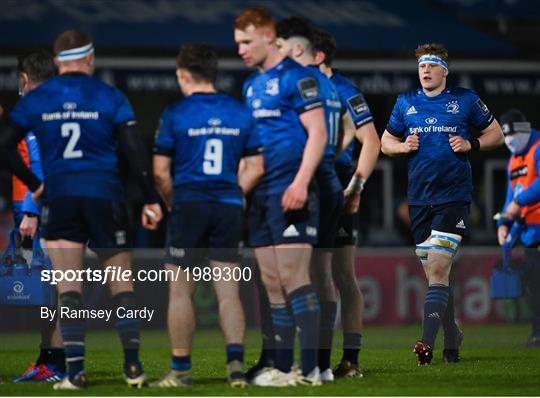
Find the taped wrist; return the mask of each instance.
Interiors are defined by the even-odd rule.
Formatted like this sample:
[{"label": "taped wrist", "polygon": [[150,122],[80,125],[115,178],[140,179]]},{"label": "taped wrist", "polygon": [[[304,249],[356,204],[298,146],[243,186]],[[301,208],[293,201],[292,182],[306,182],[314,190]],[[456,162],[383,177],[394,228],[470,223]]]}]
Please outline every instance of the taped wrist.
[{"label": "taped wrist", "polygon": [[355,175],[351,178],[351,179],[346,189],[346,190],[350,191],[353,194],[358,194],[362,192],[365,184],[366,180],[362,178]]}]

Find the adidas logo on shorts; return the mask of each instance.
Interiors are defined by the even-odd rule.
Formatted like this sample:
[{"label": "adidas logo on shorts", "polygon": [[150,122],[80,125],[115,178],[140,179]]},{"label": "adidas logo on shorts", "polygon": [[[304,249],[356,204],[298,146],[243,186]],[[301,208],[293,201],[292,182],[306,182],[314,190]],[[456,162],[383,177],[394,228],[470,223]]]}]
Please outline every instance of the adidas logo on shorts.
[{"label": "adidas logo on shorts", "polygon": [[341,227],[338,232],[338,237],[349,237],[349,235],[346,230],[342,227]]},{"label": "adidas logo on shorts", "polygon": [[417,113],[417,112],[414,106],[412,106],[407,110],[406,115],[418,114]]},{"label": "adidas logo on shorts", "polygon": [[282,235],[284,237],[298,237],[300,234],[294,225],[290,224],[285,230]]},{"label": "adidas logo on shorts", "polygon": [[461,220],[456,224],[456,228],[465,229],[466,229],[466,227],[464,223],[463,219]]}]

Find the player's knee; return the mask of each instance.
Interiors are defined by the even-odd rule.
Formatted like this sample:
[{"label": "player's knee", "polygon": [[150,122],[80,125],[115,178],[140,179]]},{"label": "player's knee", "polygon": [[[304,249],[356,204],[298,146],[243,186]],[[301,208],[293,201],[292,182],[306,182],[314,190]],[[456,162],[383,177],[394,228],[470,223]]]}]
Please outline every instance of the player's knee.
[{"label": "player's knee", "polygon": [[66,308],[70,311],[78,311],[82,309],[82,296],[80,292],[70,291],[65,293],[60,294],[59,300],[61,307]]},{"label": "player's knee", "polygon": [[462,239],[460,235],[440,231],[432,230],[432,234],[429,240],[429,246],[430,244],[429,253],[436,254],[448,258],[448,261],[451,262],[451,260],[456,254]]}]

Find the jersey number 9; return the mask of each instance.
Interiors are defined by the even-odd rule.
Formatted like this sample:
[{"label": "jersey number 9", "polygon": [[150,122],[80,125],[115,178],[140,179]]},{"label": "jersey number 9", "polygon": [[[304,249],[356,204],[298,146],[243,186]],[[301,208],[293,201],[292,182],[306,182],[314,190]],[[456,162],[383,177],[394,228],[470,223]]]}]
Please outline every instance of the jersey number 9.
[{"label": "jersey number 9", "polygon": [[222,173],[223,142],[219,139],[213,139],[215,138],[206,140],[204,156],[203,168],[203,172],[208,175],[218,175]]}]

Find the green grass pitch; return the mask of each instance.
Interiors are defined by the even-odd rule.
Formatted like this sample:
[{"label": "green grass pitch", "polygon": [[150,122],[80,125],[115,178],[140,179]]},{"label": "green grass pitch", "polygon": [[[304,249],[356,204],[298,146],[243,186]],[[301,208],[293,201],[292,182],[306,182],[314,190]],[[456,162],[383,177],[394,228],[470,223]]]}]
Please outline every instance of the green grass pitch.
[{"label": "green grass pitch", "polygon": [[[388,327],[367,327],[364,332],[361,362],[365,377],[359,380],[340,380],[317,387],[264,388],[251,387],[241,390],[229,388],[225,383],[225,356],[222,339],[217,330],[200,331],[196,332],[193,356],[193,372],[196,384],[190,388],[130,390],[121,379],[121,351],[115,331],[90,332],[87,337],[87,370],[90,386],[86,392],[54,392],[50,383],[10,383],[10,378],[20,375],[37,354],[38,334],[0,334],[0,374],[4,378],[5,384],[0,385],[0,396],[27,395],[137,395],[244,396],[313,395],[317,396],[388,395],[441,396],[454,395],[481,396],[485,395],[526,396],[540,395],[540,349],[526,349],[522,347],[529,333],[529,325],[514,325],[466,326],[461,363],[444,365],[441,360],[440,335],[432,366],[416,367],[412,347],[420,331],[420,326]],[[142,359],[147,373],[151,379],[156,379],[167,371],[169,361],[167,333],[163,331],[145,331],[143,335]],[[259,332],[252,330],[247,333],[246,341],[247,345],[246,364],[253,364],[258,354]],[[341,354],[341,331],[337,331],[334,346],[333,364],[337,362]]]}]

